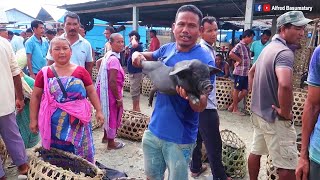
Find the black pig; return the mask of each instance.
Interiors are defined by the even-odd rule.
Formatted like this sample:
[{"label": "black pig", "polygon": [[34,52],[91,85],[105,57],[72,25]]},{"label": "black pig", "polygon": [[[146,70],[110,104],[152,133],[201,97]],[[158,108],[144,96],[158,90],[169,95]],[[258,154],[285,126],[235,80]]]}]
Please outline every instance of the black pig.
[{"label": "black pig", "polygon": [[207,65],[196,59],[192,60],[186,60],[176,63],[174,67],[170,67],[166,66],[163,62],[159,61],[142,61],[142,68],[144,73],[148,75],[153,83],[155,88],[151,91],[149,99],[149,106],[152,106],[153,97],[156,90],[160,91],[159,92],[172,95],[177,94],[176,90],[176,86],[180,86],[185,89],[191,102],[195,104],[200,102],[200,95],[204,94],[208,94],[212,91],[213,87],[210,80],[210,75],[220,72],[219,69],[212,66]]}]

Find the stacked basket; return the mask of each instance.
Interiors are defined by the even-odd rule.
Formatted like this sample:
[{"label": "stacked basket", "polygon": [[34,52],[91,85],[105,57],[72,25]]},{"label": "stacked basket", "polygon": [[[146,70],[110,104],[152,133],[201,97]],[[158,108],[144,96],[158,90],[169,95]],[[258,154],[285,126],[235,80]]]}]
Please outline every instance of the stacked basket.
[{"label": "stacked basket", "polygon": [[122,120],[121,127],[118,129],[117,134],[120,137],[126,138],[131,140],[140,141],[142,138],[144,131],[147,129],[149,122],[150,117],[139,112],[134,111],[124,110],[122,117]]},{"label": "stacked basket", "polygon": [[129,75],[127,72],[125,75],[125,78],[123,90],[126,91],[130,92],[130,84]]},{"label": "stacked basket", "polygon": [[232,102],[232,92],[234,84],[230,79],[224,78],[217,78],[216,83],[216,97],[219,111],[220,110],[222,110],[228,108],[229,104],[230,106]]},{"label": "stacked basket", "polygon": [[297,126],[302,126],[302,121],[303,109],[307,96],[307,91],[299,88],[295,88],[294,92],[293,93],[294,98],[292,110],[294,123]]},{"label": "stacked basket", "polygon": [[149,96],[150,92],[151,91],[153,87],[153,83],[152,82],[148,76],[144,76],[144,77],[142,81],[142,94],[146,96]]},{"label": "stacked basket", "polygon": [[[292,109],[294,125],[299,126],[303,125],[302,124],[302,117],[304,104],[306,100],[307,96],[307,91],[299,88],[294,88],[293,95],[293,104]],[[246,98],[246,104],[245,109],[247,114],[250,114],[251,112],[251,94],[250,92]]]}]

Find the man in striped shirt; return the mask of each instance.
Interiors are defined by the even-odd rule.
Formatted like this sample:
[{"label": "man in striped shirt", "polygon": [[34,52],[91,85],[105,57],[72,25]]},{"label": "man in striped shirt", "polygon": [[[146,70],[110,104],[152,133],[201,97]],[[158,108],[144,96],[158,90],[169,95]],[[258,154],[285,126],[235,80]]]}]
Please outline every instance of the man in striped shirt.
[{"label": "man in striped shirt", "polygon": [[244,113],[240,112],[238,109],[238,103],[247,95],[248,91],[248,74],[250,67],[251,58],[250,54],[250,50],[247,46],[253,41],[253,37],[255,36],[254,30],[249,29],[245,31],[244,31],[242,40],[231,50],[229,54],[230,58],[236,61],[235,63],[235,67],[233,72],[234,76],[234,84],[233,99],[233,103],[229,106],[228,110],[231,111],[236,114],[240,115],[244,115]]}]

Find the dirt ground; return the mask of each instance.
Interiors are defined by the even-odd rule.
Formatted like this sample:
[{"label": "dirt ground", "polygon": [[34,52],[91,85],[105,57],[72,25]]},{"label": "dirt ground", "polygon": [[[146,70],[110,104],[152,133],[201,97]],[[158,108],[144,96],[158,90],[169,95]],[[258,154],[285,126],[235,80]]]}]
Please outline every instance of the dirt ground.
[{"label": "dirt ground", "polygon": [[[141,142],[136,142],[119,138],[119,140],[125,142],[126,146],[124,148],[117,150],[107,150],[106,145],[101,143],[101,139],[103,135],[102,127],[98,129],[94,130],[94,134],[96,153],[96,160],[100,162],[110,168],[116,169],[120,171],[125,172],[129,175],[129,177],[140,179],[145,179],[143,163],[143,153],[141,147]],[[220,121],[220,130],[228,129],[236,133],[242,140],[246,145],[246,154],[248,157],[251,146],[253,131],[249,116],[238,116],[226,111],[219,111]],[[150,116],[152,112],[152,108],[147,106],[147,96],[141,96],[141,107],[142,113]],[[259,179],[263,180],[267,180],[266,169],[266,157],[262,157],[261,166],[259,177]],[[5,168],[6,173],[9,180],[13,180],[17,179],[16,168]],[[130,96],[128,92],[124,92],[124,109],[132,109],[132,105]],[[204,180],[210,180],[213,178],[210,176],[211,172],[209,168],[202,176],[197,179]],[[28,155],[32,154],[32,149],[28,149]],[[242,179],[245,180],[249,179],[248,174]],[[297,131],[301,131],[299,127]],[[6,164],[8,166],[9,159]],[[193,179],[190,175],[189,179]]]}]

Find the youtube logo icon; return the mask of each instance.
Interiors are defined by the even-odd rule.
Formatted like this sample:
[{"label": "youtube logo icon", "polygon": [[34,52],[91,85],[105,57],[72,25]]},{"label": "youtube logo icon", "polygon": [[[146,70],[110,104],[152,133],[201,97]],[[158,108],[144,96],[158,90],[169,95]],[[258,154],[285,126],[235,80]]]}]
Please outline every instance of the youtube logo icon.
[{"label": "youtube logo icon", "polygon": [[263,4],[263,9],[262,7],[263,12],[270,12],[271,10],[271,5],[269,4]]}]

